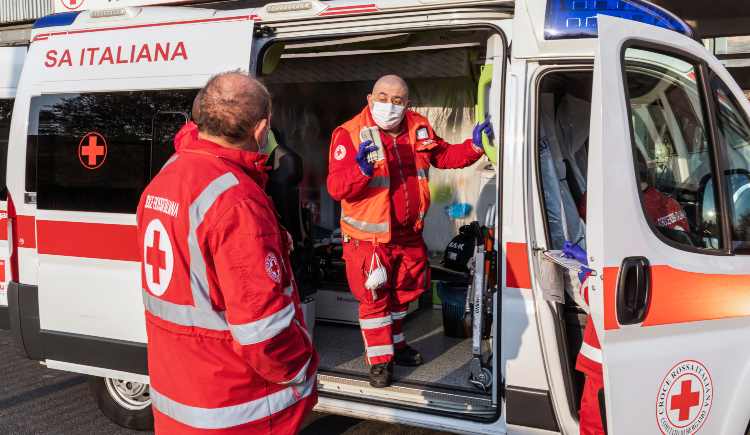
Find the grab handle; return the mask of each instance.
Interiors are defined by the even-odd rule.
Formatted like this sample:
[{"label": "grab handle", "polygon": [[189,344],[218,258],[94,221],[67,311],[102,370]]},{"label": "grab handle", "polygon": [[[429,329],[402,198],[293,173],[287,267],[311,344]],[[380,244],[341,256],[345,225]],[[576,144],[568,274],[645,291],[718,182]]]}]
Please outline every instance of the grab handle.
[{"label": "grab handle", "polygon": [[[478,84],[477,97],[477,102],[475,109],[476,123],[479,124],[485,121],[489,115],[488,107],[489,101],[489,92],[491,88],[493,75],[493,64],[481,65],[481,71]],[[492,140],[488,137],[486,133],[482,133],[482,144],[486,155],[493,164],[497,165],[497,149]]]},{"label": "grab handle", "polygon": [[645,320],[650,300],[651,284],[650,263],[645,257],[629,257],[623,260],[617,290],[617,312],[618,320],[621,325],[629,325],[641,323]]}]

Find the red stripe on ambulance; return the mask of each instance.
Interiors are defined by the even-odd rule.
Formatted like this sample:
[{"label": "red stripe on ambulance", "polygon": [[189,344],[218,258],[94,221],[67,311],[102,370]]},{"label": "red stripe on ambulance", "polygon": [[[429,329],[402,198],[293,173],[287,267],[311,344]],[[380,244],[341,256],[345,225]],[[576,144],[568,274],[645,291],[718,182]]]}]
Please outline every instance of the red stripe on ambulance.
[{"label": "red stripe on ambulance", "polygon": [[529,261],[527,247],[527,243],[506,243],[506,286],[513,288],[531,289],[531,274],[529,268]]},{"label": "red stripe on ambulance", "polygon": [[106,224],[78,222],[48,221],[41,220],[37,222],[39,244],[38,252],[42,254],[124,261],[140,261],[136,238],[136,226],[131,225]]},{"label": "red stripe on ambulance", "polygon": [[[676,269],[665,265],[651,266],[651,299],[646,317],[642,325],[644,327],[750,316],[750,275],[703,274]],[[604,326],[606,330],[618,329],[616,297],[619,267],[609,267],[604,269],[604,307],[605,311]]]},{"label": "red stripe on ambulance", "polygon": [[321,16],[328,16],[339,15],[354,14],[363,13],[378,12],[379,10],[375,4],[369,4],[365,5],[344,6],[336,7],[331,7],[327,9],[319,14]]},{"label": "red stripe on ambulance", "polygon": [[215,18],[194,20],[176,21],[172,22],[154,23],[125,26],[74,30],[63,32],[58,32],[38,34],[33,38],[32,42],[48,40],[50,36],[58,36],[78,34],[109,31],[145,28],[160,27],[177,25],[194,24],[209,23],[231,21],[244,21],[242,20],[252,21],[258,19],[257,15],[245,15],[241,16],[236,16]]},{"label": "red stripe on ambulance", "polygon": [[7,241],[8,239],[8,216],[7,212],[0,212],[0,241]]},{"label": "red stripe on ambulance", "polygon": [[17,229],[16,233],[18,236],[17,244],[19,248],[29,248],[31,249],[36,248],[36,233],[35,218],[31,216],[18,215],[16,219],[17,225]]}]

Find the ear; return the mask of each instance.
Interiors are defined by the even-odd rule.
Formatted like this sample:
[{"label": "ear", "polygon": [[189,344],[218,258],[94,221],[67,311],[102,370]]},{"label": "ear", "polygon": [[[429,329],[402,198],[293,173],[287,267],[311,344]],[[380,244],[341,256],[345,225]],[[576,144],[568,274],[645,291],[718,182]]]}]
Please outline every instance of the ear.
[{"label": "ear", "polygon": [[366,99],[367,99],[368,106],[372,106],[372,94],[370,94],[372,93],[368,94]]},{"label": "ear", "polygon": [[263,136],[267,134],[267,128],[269,125],[269,119],[266,118],[259,121],[256,126],[253,134],[257,144],[263,143]]}]

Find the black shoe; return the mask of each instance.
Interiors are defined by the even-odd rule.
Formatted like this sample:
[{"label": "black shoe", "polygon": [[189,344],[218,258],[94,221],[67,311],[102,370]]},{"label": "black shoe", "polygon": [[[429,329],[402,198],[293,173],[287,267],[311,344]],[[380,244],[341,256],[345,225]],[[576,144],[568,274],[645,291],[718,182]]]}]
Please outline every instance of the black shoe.
[{"label": "black shoe", "polygon": [[424,363],[422,355],[418,351],[407,345],[406,347],[400,349],[396,349],[394,356],[394,361],[397,365],[406,366],[418,366]]},{"label": "black shoe", "polygon": [[370,386],[377,388],[383,388],[388,386],[392,384],[393,370],[393,362],[389,362],[387,363],[377,364],[370,366]]}]

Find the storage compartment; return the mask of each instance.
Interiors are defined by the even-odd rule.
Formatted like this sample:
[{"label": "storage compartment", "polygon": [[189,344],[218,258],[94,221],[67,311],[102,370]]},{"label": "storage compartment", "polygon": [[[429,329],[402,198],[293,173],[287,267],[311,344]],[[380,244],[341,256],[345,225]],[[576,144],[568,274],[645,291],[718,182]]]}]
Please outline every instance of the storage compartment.
[{"label": "storage compartment", "polygon": [[[355,395],[393,403],[403,399],[406,404],[450,411],[495,414],[491,391],[482,392],[469,382],[469,364],[472,357],[471,339],[449,337],[445,333],[441,306],[432,307],[432,287],[425,297],[411,304],[405,324],[405,335],[409,344],[422,353],[426,363],[419,367],[395,367],[395,386],[375,391],[366,382],[369,370],[364,357],[364,345],[358,322],[358,303],[349,290],[344,267],[339,226],[340,206],[327,192],[328,151],[333,130],[363,109],[375,80],[386,74],[398,74],[408,82],[412,109],[427,117],[438,135],[450,143],[460,143],[470,137],[475,121],[475,108],[480,68],[485,62],[490,30],[465,29],[352,37],[334,40],[276,43],[266,47],[262,56],[263,79],[274,97],[272,124],[278,139],[301,156],[305,171],[299,190],[303,217],[313,254],[311,273],[299,278],[304,286],[315,288],[315,344],[320,354],[321,391]],[[439,269],[445,248],[461,227],[475,220],[482,221],[496,202],[495,169],[484,156],[473,166],[458,170],[430,169],[429,175],[433,201],[425,220],[424,237],[435,269],[433,280],[458,276]],[[447,209],[456,204],[466,210],[460,217],[450,216]],[[458,274],[467,284],[469,277]],[[424,401],[434,393],[434,400]]]}]

